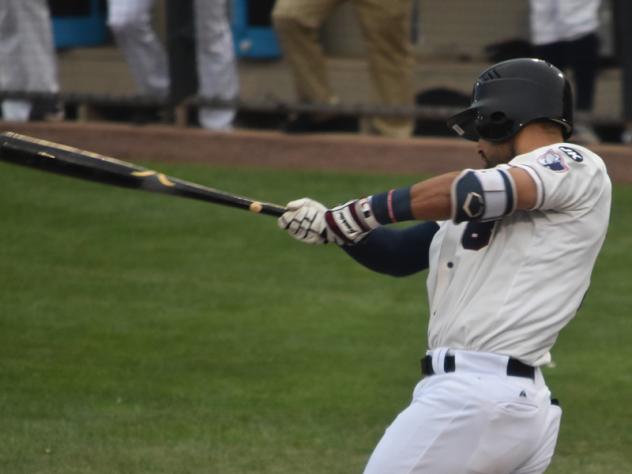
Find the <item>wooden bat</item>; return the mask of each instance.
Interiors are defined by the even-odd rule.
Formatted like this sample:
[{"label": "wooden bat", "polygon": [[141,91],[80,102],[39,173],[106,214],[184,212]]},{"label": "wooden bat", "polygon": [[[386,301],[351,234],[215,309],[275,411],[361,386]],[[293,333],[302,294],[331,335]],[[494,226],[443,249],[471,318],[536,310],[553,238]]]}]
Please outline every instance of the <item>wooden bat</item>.
[{"label": "wooden bat", "polygon": [[127,188],[136,189],[195,199],[248,210],[252,212],[280,217],[286,209],[277,205],[259,201],[182,180],[126,162],[84,150],[11,132],[2,132],[0,136],[0,161],[11,163],[72,177]]}]

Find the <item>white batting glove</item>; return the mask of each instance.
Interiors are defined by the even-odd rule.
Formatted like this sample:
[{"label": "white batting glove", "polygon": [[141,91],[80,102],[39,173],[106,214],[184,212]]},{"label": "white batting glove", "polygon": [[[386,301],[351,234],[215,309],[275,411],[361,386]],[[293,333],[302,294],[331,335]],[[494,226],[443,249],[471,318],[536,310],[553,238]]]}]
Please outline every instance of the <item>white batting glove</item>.
[{"label": "white batting glove", "polygon": [[327,228],[326,233],[327,240],[335,242],[339,245],[353,245],[361,240],[372,230],[380,226],[380,224],[375,218],[371,209],[369,198],[363,198],[348,202],[326,211],[324,216]]},{"label": "white batting glove", "polygon": [[322,204],[309,198],[303,198],[298,200],[292,201],[286,205],[287,210],[277,221],[280,228],[285,230],[294,238],[300,241],[310,244],[323,244],[328,242],[326,235],[325,213],[328,209]]}]

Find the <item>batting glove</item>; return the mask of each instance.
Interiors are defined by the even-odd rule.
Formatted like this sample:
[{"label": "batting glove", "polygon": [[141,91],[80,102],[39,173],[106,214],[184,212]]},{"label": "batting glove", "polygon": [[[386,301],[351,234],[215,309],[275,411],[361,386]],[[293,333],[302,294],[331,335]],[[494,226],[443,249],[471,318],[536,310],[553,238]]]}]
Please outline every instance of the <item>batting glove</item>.
[{"label": "batting glove", "polygon": [[325,213],[327,209],[323,204],[308,198],[298,199],[287,204],[287,210],[278,220],[278,224],[280,228],[285,230],[294,238],[300,241],[310,244],[323,244],[328,242],[326,232]]},{"label": "batting glove", "polygon": [[326,233],[327,241],[333,241],[340,245],[353,245],[361,240],[372,230],[380,226],[380,224],[375,218],[368,198],[353,200],[329,210],[325,211]]}]

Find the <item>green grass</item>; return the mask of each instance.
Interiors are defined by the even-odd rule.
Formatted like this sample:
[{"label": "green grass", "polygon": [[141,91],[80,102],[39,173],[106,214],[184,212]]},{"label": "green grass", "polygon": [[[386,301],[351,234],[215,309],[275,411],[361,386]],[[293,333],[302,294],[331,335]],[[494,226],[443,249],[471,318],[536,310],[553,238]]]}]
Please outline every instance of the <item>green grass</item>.
[{"label": "green grass", "polygon": [[[13,474],[62,473],[359,473],[385,427],[408,402],[418,375],[418,359],[425,349],[426,313],[425,274],[405,279],[389,279],[360,268],[334,247],[308,247],[279,232],[274,219],[198,202],[111,188],[4,165],[0,166],[0,471]],[[553,353],[557,368],[546,371],[550,387],[563,402],[565,417],[552,473],[630,473],[632,363],[629,274],[632,237],[632,188],[617,187],[610,235],[594,274],[592,289],[580,314],[562,336]],[[411,181],[412,177],[217,169],[201,166],[151,165],[178,177],[280,203],[308,194],[329,204]]]}]

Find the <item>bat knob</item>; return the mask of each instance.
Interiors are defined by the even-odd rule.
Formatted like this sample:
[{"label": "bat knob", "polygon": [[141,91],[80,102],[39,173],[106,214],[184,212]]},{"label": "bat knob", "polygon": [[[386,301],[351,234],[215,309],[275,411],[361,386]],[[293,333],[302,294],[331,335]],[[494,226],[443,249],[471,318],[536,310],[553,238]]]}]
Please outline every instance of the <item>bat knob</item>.
[{"label": "bat knob", "polygon": [[254,201],[250,204],[249,209],[250,211],[254,213],[259,213],[262,211],[263,207],[261,203],[256,201]]}]

